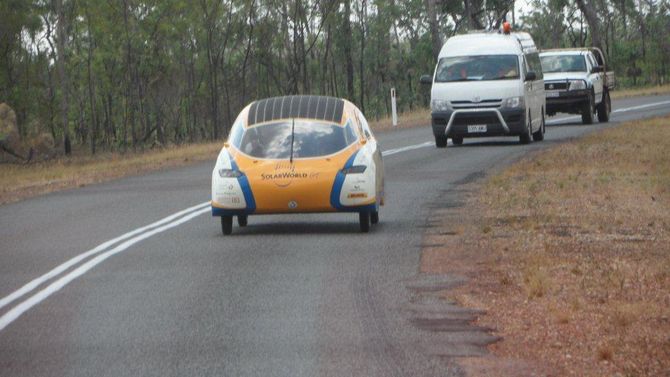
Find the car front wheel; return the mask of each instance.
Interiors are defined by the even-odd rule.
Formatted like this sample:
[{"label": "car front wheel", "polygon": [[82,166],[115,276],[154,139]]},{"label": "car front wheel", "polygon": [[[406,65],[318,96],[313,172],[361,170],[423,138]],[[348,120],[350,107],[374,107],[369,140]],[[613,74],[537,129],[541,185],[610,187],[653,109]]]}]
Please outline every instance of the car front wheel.
[{"label": "car front wheel", "polygon": [[445,148],[447,145],[447,137],[444,135],[435,135],[435,143],[437,148]]},{"label": "car front wheel", "polygon": [[232,233],[233,217],[231,216],[221,216],[221,221],[222,233],[225,235],[229,235]]}]

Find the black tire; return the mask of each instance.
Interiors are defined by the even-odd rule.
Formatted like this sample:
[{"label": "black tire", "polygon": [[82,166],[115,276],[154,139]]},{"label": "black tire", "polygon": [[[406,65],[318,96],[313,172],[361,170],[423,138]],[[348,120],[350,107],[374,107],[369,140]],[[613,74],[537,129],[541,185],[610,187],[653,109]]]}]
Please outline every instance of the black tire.
[{"label": "black tire", "polygon": [[603,94],[603,98],[601,103],[597,106],[597,114],[599,122],[603,123],[608,122],[610,118],[611,108],[611,101],[609,93],[606,89]]},{"label": "black tire", "polygon": [[370,222],[370,217],[371,217],[369,212],[360,212],[359,215],[360,231],[364,233],[365,233],[369,232],[371,223]]},{"label": "black tire", "polygon": [[221,222],[222,232],[224,235],[228,235],[232,234],[233,217],[231,216],[221,216]]},{"label": "black tire", "polygon": [[532,120],[529,112],[528,116],[528,120],[525,132],[519,136],[520,143],[523,144],[527,144],[531,143],[532,139]]},{"label": "black tire", "polygon": [[248,215],[239,215],[237,216],[238,224],[241,227],[243,227],[247,226],[248,222]]},{"label": "black tire", "polygon": [[379,212],[377,211],[375,211],[370,214],[371,225],[372,224],[377,224],[379,221]]},{"label": "black tire", "polygon": [[435,143],[437,148],[445,148],[447,145],[447,137],[444,135],[435,135]]},{"label": "black tire", "polygon": [[542,112],[541,125],[539,130],[532,135],[534,141],[542,141],[544,140],[545,128],[545,122],[544,109]]},{"label": "black tire", "polygon": [[456,145],[462,145],[463,143],[463,137],[453,137],[452,140],[453,144]]},{"label": "black tire", "polygon": [[592,92],[589,96],[589,103],[583,107],[581,115],[583,125],[584,124],[593,124],[594,116],[594,97]]}]

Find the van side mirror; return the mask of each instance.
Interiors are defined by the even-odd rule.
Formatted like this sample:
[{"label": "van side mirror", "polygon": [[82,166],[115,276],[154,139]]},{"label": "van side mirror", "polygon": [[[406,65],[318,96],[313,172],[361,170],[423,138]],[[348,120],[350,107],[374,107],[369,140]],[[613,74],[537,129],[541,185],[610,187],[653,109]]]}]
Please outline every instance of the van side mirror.
[{"label": "van side mirror", "polygon": [[431,85],[432,83],[432,76],[430,75],[425,74],[420,77],[420,83],[426,85]]},{"label": "van side mirror", "polygon": [[537,75],[534,71],[531,71],[527,72],[525,77],[525,81],[533,81],[537,80]]},{"label": "van side mirror", "polygon": [[592,69],[592,73],[599,73],[604,72],[604,67],[600,65],[596,66],[595,65]]}]

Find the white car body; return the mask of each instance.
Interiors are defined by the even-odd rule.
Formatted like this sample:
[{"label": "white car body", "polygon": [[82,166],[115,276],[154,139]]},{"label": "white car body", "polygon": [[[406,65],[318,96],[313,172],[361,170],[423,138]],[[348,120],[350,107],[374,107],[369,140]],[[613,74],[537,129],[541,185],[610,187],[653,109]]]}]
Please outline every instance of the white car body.
[{"label": "white car body", "polygon": [[[465,137],[494,136],[529,136],[528,127],[531,134],[544,133],[545,95],[543,77],[539,61],[538,51],[531,36],[527,33],[518,33],[504,34],[484,32],[454,36],[448,39],[441,49],[432,79],[431,100],[431,111],[434,134],[438,148],[442,140],[446,146],[445,136],[453,139],[455,143]],[[440,78],[441,63],[443,59],[505,56],[507,60],[512,55],[516,57],[517,65],[515,74],[490,79],[485,76],[467,76],[455,81],[446,81]],[[536,78],[528,80],[527,73],[533,71]],[[470,125],[487,126],[472,129]],[[454,76],[450,70],[449,75]]]}]

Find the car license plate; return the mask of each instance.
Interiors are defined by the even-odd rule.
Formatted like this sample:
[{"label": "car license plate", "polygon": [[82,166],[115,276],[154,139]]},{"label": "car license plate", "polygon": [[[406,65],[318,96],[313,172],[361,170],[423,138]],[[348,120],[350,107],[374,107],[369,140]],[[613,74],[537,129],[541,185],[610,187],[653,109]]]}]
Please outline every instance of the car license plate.
[{"label": "car license plate", "polygon": [[560,95],[560,93],[558,92],[546,92],[546,97],[551,98],[559,97]]},{"label": "car license plate", "polygon": [[483,133],[487,132],[487,125],[469,125],[468,128],[468,133]]}]

